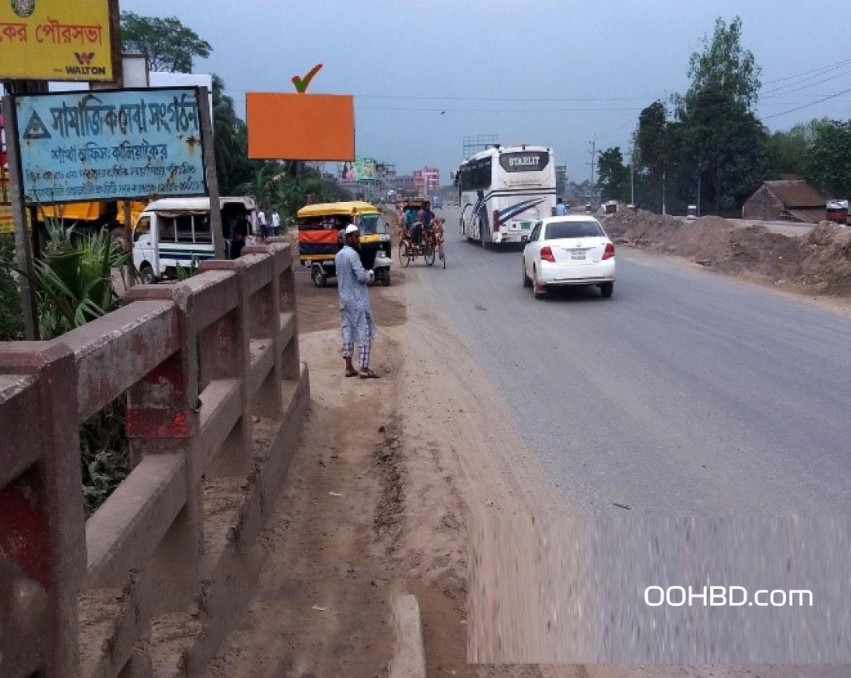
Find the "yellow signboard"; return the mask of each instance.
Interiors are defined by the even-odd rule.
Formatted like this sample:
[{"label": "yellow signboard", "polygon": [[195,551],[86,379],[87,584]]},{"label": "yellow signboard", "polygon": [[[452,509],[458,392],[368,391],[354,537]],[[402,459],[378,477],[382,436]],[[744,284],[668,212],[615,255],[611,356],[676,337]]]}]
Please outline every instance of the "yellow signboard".
[{"label": "yellow signboard", "polygon": [[1,0],[0,5],[0,79],[68,80],[89,81],[114,81],[112,51],[112,34],[110,18],[111,0]]}]

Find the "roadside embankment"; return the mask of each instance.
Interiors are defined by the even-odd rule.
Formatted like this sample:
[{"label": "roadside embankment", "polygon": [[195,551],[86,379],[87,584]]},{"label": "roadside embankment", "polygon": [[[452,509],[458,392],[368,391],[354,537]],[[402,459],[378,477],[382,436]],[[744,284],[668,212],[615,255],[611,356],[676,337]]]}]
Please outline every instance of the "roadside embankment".
[{"label": "roadside embankment", "polygon": [[757,279],[807,294],[851,296],[851,232],[829,222],[821,222],[804,235],[796,237],[773,232],[761,225],[741,227],[726,219],[710,216],[689,221],[644,211],[623,210],[602,220],[604,227],[616,243],[684,258],[727,274]]}]

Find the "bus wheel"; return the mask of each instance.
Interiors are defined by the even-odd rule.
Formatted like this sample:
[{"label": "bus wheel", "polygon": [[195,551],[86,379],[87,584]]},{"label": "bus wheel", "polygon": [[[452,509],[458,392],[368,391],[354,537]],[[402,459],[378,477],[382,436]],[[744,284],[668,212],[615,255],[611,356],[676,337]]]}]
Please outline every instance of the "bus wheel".
[{"label": "bus wheel", "polygon": [[322,270],[321,266],[315,266],[312,268],[311,275],[312,279],[316,287],[323,288],[327,286],[327,276]]},{"label": "bus wheel", "polygon": [[156,278],[150,265],[146,263],[142,265],[139,275],[141,283],[147,285],[156,283]]}]

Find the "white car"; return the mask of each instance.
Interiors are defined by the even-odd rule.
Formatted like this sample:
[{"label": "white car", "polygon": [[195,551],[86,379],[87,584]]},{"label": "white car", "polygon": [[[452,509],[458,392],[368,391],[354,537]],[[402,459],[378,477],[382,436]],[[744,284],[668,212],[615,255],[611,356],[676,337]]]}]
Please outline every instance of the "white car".
[{"label": "white car", "polygon": [[543,219],[536,223],[523,252],[523,278],[524,286],[533,288],[534,297],[545,296],[548,287],[573,285],[598,286],[603,297],[612,297],[615,279],[615,247],[596,218],[589,215],[571,215]]}]

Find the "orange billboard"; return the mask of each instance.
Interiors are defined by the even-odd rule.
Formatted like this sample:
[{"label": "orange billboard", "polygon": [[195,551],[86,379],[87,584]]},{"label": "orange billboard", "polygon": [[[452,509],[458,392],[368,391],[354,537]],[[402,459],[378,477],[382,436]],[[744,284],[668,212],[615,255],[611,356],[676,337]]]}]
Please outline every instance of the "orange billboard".
[{"label": "orange billboard", "polygon": [[248,157],[254,159],[352,161],[355,157],[354,114],[354,99],[352,95],[333,95],[248,92],[246,96],[246,110],[248,137]]}]

